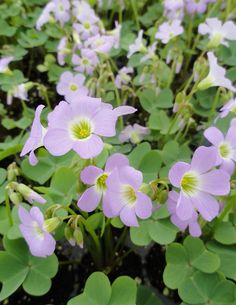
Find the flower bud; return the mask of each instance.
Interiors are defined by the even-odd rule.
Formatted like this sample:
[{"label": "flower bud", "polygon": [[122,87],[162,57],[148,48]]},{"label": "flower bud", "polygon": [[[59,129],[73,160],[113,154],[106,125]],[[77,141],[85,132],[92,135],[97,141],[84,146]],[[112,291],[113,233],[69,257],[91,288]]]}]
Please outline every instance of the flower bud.
[{"label": "flower bud", "polygon": [[34,191],[27,186],[21,183],[19,185],[18,183],[16,189],[28,202],[32,204],[32,203],[37,202],[42,204],[46,203],[46,200],[44,198]]},{"label": "flower bud", "polygon": [[22,203],[22,197],[19,193],[15,192],[10,192],[9,197],[9,198],[13,204],[18,205],[21,203]]},{"label": "flower bud", "polygon": [[75,240],[77,245],[81,248],[83,248],[83,235],[81,229],[77,227],[78,228],[75,228],[73,235],[73,236]]},{"label": "flower bud", "polygon": [[44,221],[43,226],[43,227],[46,231],[50,233],[51,232],[55,231],[56,228],[61,224],[61,220],[57,217],[53,217],[53,218],[48,219]]},{"label": "flower bud", "polygon": [[73,236],[73,229],[69,226],[67,225],[64,230],[64,233],[65,237],[70,244],[71,246],[75,246],[76,244],[75,240]]},{"label": "flower bud", "polygon": [[17,166],[15,162],[11,163],[7,168],[7,178],[9,182],[12,181],[16,180],[17,176],[19,176],[20,172],[19,173],[19,168]]}]

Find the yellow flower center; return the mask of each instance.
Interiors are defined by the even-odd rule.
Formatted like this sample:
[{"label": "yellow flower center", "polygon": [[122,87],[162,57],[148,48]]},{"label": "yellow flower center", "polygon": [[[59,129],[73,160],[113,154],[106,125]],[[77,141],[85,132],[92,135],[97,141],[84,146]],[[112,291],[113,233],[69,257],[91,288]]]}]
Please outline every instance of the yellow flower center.
[{"label": "yellow flower center", "polygon": [[43,239],[44,237],[44,233],[40,227],[39,226],[37,222],[35,221],[34,220],[32,224],[37,235],[40,239]]},{"label": "yellow flower center", "polygon": [[72,83],[71,85],[70,83],[70,90],[73,91],[77,91],[78,87],[76,84]]},{"label": "yellow flower center", "polygon": [[181,182],[181,187],[184,192],[188,195],[194,195],[197,191],[199,187],[200,184],[198,174],[192,171],[187,171],[183,176]]},{"label": "yellow flower center", "polygon": [[222,158],[230,158],[231,154],[231,149],[230,144],[226,142],[222,142],[219,146],[218,149],[219,153]]},{"label": "yellow flower center", "polygon": [[127,204],[132,206],[135,205],[137,199],[135,191],[132,186],[128,185],[123,185],[125,186],[122,186],[121,194],[124,199],[125,200]]},{"label": "yellow flower center", "polygon": [[82,61],[83,66],[84,65],[88,65],[89,63],[89,59],[87,58],[83,58]]},{"label": "yellow flower center", "polygon": [[74,123],[71,126],[70,130],[73,138],[77,140],[85,139],[89,137],[91,135],[92,131],[92,127],[89,121],[88,121],[84,119]]},{"label": "yellow flower center", "polygon": [[87,30],[89,30],[91,28],[91,24],[87,21],[86,20],[83,24],[84,28]]},{"label": "yellow flower center", "polygon": [[105,173],[101,175],[96,179],[96,186],[99,191],[104,192],[107,188],[106,183],[107,177],[108,179],[108,175],[109,174]]}]

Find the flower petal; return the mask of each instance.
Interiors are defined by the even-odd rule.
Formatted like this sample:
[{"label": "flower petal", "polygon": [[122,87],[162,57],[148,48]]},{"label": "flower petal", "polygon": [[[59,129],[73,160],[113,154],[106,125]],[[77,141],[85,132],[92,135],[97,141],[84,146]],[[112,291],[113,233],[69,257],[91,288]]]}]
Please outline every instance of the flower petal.
[{"label": "flower petal", "polygon": [[177,203],[176,210],[176,214],[180,219],[184,221],[189,219],[192,217],[194,210],[192,203],[192,202],[191,198],[184,195],[183,192],[180,192],[180,195]]},{"label": "flower petal", "polygon": [[195,207],[199,212],[205,220],[210,221],[218,215],[219,211],[219,204],[214,197],[204,192],[199,192],[197,196],[191,199]]},{"label": "flower petal", "polygon": [[67,131],[62,129],[53,128],[49,128],[45,136],[43,141],[46,148],[52,155],[57,156],[63,155],[65,154],[72,149],[73,143],[73,142],[70,138]]},{"label": "flower petal", "polygon": [[95,157],[101,153],[103,149],[104,145],[104,144],[100,137],[97,136],[92,134],[88,139],[82,140],[77,141],[73,143],[73,150],[74,150],[79,154],[81,158],[86,159],[92,158]]},{"label": "flower petal", "polygon": [[199,146],[195,151],[193,155],[191,165],[191,169],[195,170],[200,173],[204,173],[206,172],[215,166],[217,161],[217,151],[215,147],[211,147]]},{"label": "flower petal", "polygon": [[95,184],[96,178],[103,173],[103,170],[95,166],[91,165],[89,166],[88,166],[81,171],[80,177],[83,183],[90,185],[91,185]]},{"label": "flower petal", "polygon": [[185,173],[186,172],[190,170],[190,165],[188,163],[184,162],[176,162],[171,168],[169,172],[169,179],[172,185],[174,185],[176,187],[180,187],[181,181],[182,178]]},{"label": "flower petal", "polygon": [[204,135],[207,140],[212,144],[215,146],[218,146],[223,140],[224,142],[224,137],[223,133],[217,128],[215,127],[210,127],[208,128],[204,131]]},{"label": "flower petal", "polygon": [[137,227],[139,226],[135,212],[135,211],[134,207],[131,207],[127,205],[121,210],[120,217],[121,221],[126,225],[132,227]]},{"label": "flower petal", "polygon": [[209,193],[213,195],[217,195],[221,196],[226,195],[230,192],[230,178],[229,174],[224,171],[220,169],[216,169],[204,174],[203,173],[200,177],[201,181],[200,189],[201,191]]},{"label": "flower petal", "polygon": [[116,130],[115,126],[116,126],[117,117],[113,111],[114,110],[107,109],[103,109],[97,113],[93,118],[94,128],[94,133],[99,135],[102,136],[111,137],[115,135],[116,134]]},{"label": "flower petal", "polygon": [[138,190],[140,187],[143,181],[143,176],[141,172],[137,170],[130,166],[126,166],[121,168],[120,167],[119,172],[120,180],[122,184],[126,184],[130,185],[136,190]]},{"label": "flower petal", "polygon": [[91,212],[96,209],[101,199],[101,194],[97,192],[95,186],[93,186],[85,190],[85,191],[80,197],[78,200],[77,204],[80,209],[86,212]]},{"label": "flower petal", "polygon": [[125,155],[118,153],[111,155],[107,160],[105,168],[106,173],[107,172],[111,172],[115,167],[120,168],[124,166],[128,166],[129,165],[129,161],[127,157]]},{"label": "flower petal", "polygon": [[150,217],[152,213],[152,202],[150,198],[145,194],[141,192],[136,192],[137,202],[136,200],[135,208],[135,212],[138,217],[142,219],[145,219]]}]

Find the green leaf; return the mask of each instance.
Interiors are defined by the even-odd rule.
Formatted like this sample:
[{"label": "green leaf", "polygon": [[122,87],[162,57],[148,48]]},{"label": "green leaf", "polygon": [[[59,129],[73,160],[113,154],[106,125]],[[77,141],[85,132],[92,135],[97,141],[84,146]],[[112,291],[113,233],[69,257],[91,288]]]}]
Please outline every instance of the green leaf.
[{"label": "green leaf", "polygon": [[201,239],[188,236],[184,241],[184,246],[186,249],[188,253],[190,264],[200,271],[207,273],[212,273],[219,269],[220,265],[220,258],[215,254],[207,250],[206,249]]},{"label": "green leaf", "polygon": [[161,166],[162,160],[160,154],[157,150],[152,150],[150,151],[144,155],[138,167],[138,169],[144,173],[154,173],[158,174],[158,172]]},{"label": "green leaf", "polygon": [[36,31],[35,29],[30,29],[25,32],[21,32],[17,41],[22,47],[27,48],[31,48],[43,45],[47,40],[48,36],[43,32]]},{"label": "green leaf", "polygon": [[126,276],[122,276],[118,278],[117,278],[112,285],[112,291],[111,298],[108,304],[111,305],[133,305],[136,303],[136,299],[137,289],[136,284],[134,280]]},{"label": "green leaf", "polygon": [[37,165],[33,166],[29,164],[28,159],[23,160],[23,161],[21,165],[22,173],[27,177],[34,181],[39,182],[37,183],[43,184],[49,179],[58,168],[69,165],[71,164],[72,158],[74,155],[72,152],[60,157],[55,157],[51,155],[44,149],[39,149],[38,155],[38,159],[39,161]]},{"label": "green leaf", "polygon": [[221,222],[217,228],[216,229],[214,234],[214,238],[219,242],[223,244],[228,245],[235,244],[236,242],[236,229],[235,224],[234,224],[230,222]]},{"label": "green leaf", "polygon": [[17,144],[15,145],[11,146],[13,147],[8,148],[3,151],[0,152],[0,161],[12,155],[14,155],[20,152],[21,152],[21,151],[23,147],[23,145],[21,144]]},{"label": "green leaf", "polygon": [[208,242],[207,244],[207,248],[218,255],[220,258],[221,263],[220,266],[219,271],[220,271],[228,278],[232,279],[236,281],[236,269],[235,265],[236,259],[236,245],[226,246],[216,242]]},{"label": "green leaf", "polygon": [[172,91],[168,88],[161,90],[159,94],[155,94],[157,93],[153,90],[151,89],[146,89],[139,93],[138,94],[139,99],[142,106],[144,110],[145,110],[151,114],[154,112],[158,111],[159,108],[169,108],[173,106],[173,95]]},{"label": "green leaf", "polygon": [[4,168],[0,168],[0,185],[3,184],[3,183],[5,180],[7,176],[7,172]]},{"label": "green leaf", "polygon": [[176,237],[178,230],[170,221],[169,219],[161,219],[157,221],[152,221],[149,226],[149,234],[152,239],[153,240],[158,243],[162,245],[165,245],[170,243],[174,241]]},{"label": "green leaf", "polygon": [[128,157],[129,157],[130,165],[138,169],[141,163],[143,158],[151,149],[150,143],[144,142],[135,147],[131,153],[130,153]]},{"label": "green leaf", "polygon": [[193,269],[189,263],[188,265],[188,254],[185,248],[181,245],[177,243],[173,243],[167,247],[166,256],[167,265],[164,270],[163,279],[166,286],[172,289],[177,289],[180,285],[183,280],[191,275],[193,271]]},{"label": "green leaf", "polygon": [[68,305],[108,305],[111,295],[111,288],[109,280],[106,275],[101,272],[95,272],[91,275],[90,275],[86,282],[83,294],[76,297],[72,299],[68,302]]},{"label": "green leaf", "polygon": [[222,279],[218,273],[210,274],[205,274],[198,271],[188,278],[184,280],[184,281],[179,288],[179,294],[183,301],[192,304],[200,304],[198,303],[217,305],[231,305],[235,300],[235,288],[233,283]]},{"label": "green leaf", "polygon": [[151,220],[147,220],[145,221],[140,221],[139,223],[139,227],[131,227],[130,230],[130,236],[131,240],[135,245],[140,246],[145,246],[149,244],[152,240],[152,239],[149,233],[149,227]]},{"label": "green leaf", "polygon": [[140,286],[138,287],[137,296],[136,305],[163,305],[163,303],[158,298],[154,292],[149,288],[144,286]]},{"label": "green leaf", "polygon": [[58,261],[55,255],[45,258],[33,257],[29,252],[27,245],[23,239],[10,240],[5,237],[4,240],[4,245],[5,251],[0,252],[0,282],[2,282],[2,289],[0,293],[0,301],[4,300],[13,293],[15,292],[18,287],[22,284],[26,292],[33,295],[41,295],[46,293],[50,289],[51,283],[51,278],[55,276],[58,268]]}]

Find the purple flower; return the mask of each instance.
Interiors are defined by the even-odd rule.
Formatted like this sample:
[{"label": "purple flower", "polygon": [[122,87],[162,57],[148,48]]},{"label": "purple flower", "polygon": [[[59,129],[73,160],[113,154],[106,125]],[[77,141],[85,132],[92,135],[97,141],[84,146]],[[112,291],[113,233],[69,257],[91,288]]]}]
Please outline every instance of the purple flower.
[{"label": "purple flower", "polygon": [[181,21],[179,20],[174,20],[171,22],[165,22],[161,24],[155,36],[156,39],[160,39],[161,40],[163,44],[167,44],[171,39],[177,36],[182,34],[184,30],[182,26],[181,25]]},{"label": "purple flower", "polygon": [[170,20],[177,19],[182,20],[182,19],[184,15],[184,0],[165,0],[164,3],[164,15]]},{"label": "purple flower", "polygon": [[149,128],[145,127],[142,126],[136,123],[134,125],[130,125],[126,126],[119,136],[119,139],[121,143],[126,142],[130,140],[132,143],[137,144],[141,142],[141,141],[145,136],[146,135],[150,133],[150,132]]},{"label": "purple flower", "polygon": [[58,62],[60,65],[64,65],[65,63],[65,56],[70,53],[70,51],[67,47],[67,37],[63,37],[60,41],[57,48],[57,58]]},{"label": "purple flower", "polygon": [[13,90],[8,91],[7,96],[7,104],[10,105],[12,104],[13,98],[13,97],[18,98],[22,100],[28,100],[28,95],[25,84],[21,84],[17,86],[12,89]]},{"label": "purple flower", "polygon": [[175,225],[182,231],[186,230],[188,226],[190,235],[195,236],[193,237],[198,237],[202,234],[201,228],[198,222],[198,213],[195,211],[193,211],[192,217],[186,220],[182,220],[177,216],[176,211],[177,204],[179,199],[179,195],[178,193],[174,191],[170,191],[168,195],[167,207],[171,215],[171,222]]},{"label": "purple flower", "polygon": [[55,7],[55,3],[53,2],[49,2],[44,8],[41,14],[37,20],[36,24],[36,28],[39,32],[41,30],[42,26],[48,22],[50,20],[51,14],[53,11]]},{"label": "purple flower", "polygon": [[143,43],[143,30],[140,30],[138,34],[138,36],[135,41],[134,43],[129,46],[129,51],[127,55],[128,58],[130,58],[134,53],[139,52],[145,50],[146,50],[146,48],[144,44]]},{"label": "purple flower", "polygon": [[72,11],[75,18],[81,22],[84,17],[85,14],[86,16],[87,14],[88,18],[92,18],[92,19],[96,18],[96,22],[100,21],[98,20],[100,19],[96,16],[94,11],[89,4],[85,1],[77,0],[78,1],[73,1],[73,7]]},{"label": "purple flower", "polygon": [[103,210],[105,215],[110,215],[109,210],[110,212],[110,206],[109,202],[105,199],[107,187],[106,186],[106,181],[108,177],[115,168],[130,165],[127,157],[121,154],[116,153],[118,154],[114,154],[107,159],[106,165],[104,171],[97,167],[92,165],[87,167],[82,171],[80,176],[82,182],[86,184],[91,185],[80,197],[77,204],[80,209],[87,212],[90,212],[96,209],[102,198],[103,198]]},{"label": "purple flower", "polygon": [[115,22],[115,29],[111,30],[113,31],[106,32],[114,38],[113,41],[113,48],[118,49],[120,45],[120,40],[121,30],[122,26],[116,21]]},{"label": "purple flower", "polygon": [[221,131],[215,127],[209,127],[209,128],[205,130],[204,135],[211,144],[216,148],[217,152],[217,160],[216,165],[220,165],[221,169],[226,171],[230,175],[232,175],[234,170],[234,161],[236,161],[236,128],[234,127],[229,128],[227,133],[225,137]]},{"label": "purple flower", "polygon": [[200,24],[198,28],[198,32],[203,35],[204,35],[208,34],[210,39],[209,46],[214,47],[216,47],[221,44],[227,46],[229,45],[227,40],[236,40],[236,26],[232,21],[228,21],[223,24],[222,21],[217,18],[207,18],[205,22],[205,23]]},{"label": "purple flower", "polygon": [[85,45],[86,47],[91,49],[98,53],[102,53],[108,54],[111,49],[115,43],[115,38],[112,36],[96,34],[98,35],[91,37],[87,40],[85,41]]},{"label": "purple flower", "polygon": [[151,216],[152,212],[152,202],[150,198],[145,194],[140,191],[141,186],[143,181],[143,177],[141,172],[137,170],[130,166],[116,167],[108,177],[106,181],[107,190],[106,195],[103,200],[103,204],[107,207],[109,207],[109,213],[107,210],[105,215],[108,217],[113,217],[120,216],[121,221],[128,226],[138,226],[137,216],[142,219],[145,219]]},{"label": "purple flower", "polygon": [[169,179],[172,185],[180,189],[179,197],[176,208],[176,215],[182,220],[188,220],[193,216],[195,208],[200,213],[205,220],[210,221],[219,214],[219,204],[215,198],[211,195],[221,196],[226,195],[230,192],[230,176],[224,171],[220,169],[211,169],[216,165],[217,157],[217,153],[215,148],[200,146],[194,153],[190,164],[183,162],[178,162],[173,165],[169,172]]},{"label": "purple flower", "polygon": [[152,45],[147,48],[147,53],[142,57],[140,61],[141,63],[146,61],[150,59],[154,59],[156,56],[156,54],[155,54],[157,42],[154,42]]},{"label": "purple flower", "polygon": [[125,111],[133,112],[136,110],[131,107],[126,108],[125,106],[114,109],[101,102],[101,99],[84,96],[79,96],[69,104],[63,101],[52,111],[48,117],[48,130],[44,139],[44,145],[51,154],[57,156],[63,155],[72,149],[79,154],[81,158],[87,159],[92,158],[100,154],[104,146],[104,144],[101,137],[113,137],[116,133],[115,125],[119,115],[125,114]]},{"label": "purple flower", "polygon": [[70,12],[69,14],[70,6],[70,2],[67,0],[53,0],[54,6],[53,13],[54,11],[55,19],[58,20],[60,23],[62,27],[66,21],[67,22],[70,18]]},{"label": "purple flower", "polygon": [[236,98],[234,99],[230,99],[220,110],[220,112],[219,117],[222,118],[226,117],[231,111],[232,113],[236,114]]},{"label": "purple flower", "polygon": [[35,155],[34,151],[38,148],[43,145],[43,137],[46,131],[42,125],[41,126],[40,117],[41,113],[44,107],[44,105],[40,105],[36,108],[35,115],[31,130],[30,135],[26,142],[20,155],[21,157],[29,153],[29,161],[31,165],[35,165],[39,162],[38,161]]},{"label": "purple flower", "polygon": [[75,70],[85,74],[90,75],[92,74],[95,68],[99,62],[98,58],[96,54],[93,50],[86,49],[82,49],[81,51],[81,55],[79,56],[75,54],[72,57],[72,62],[75,66]]},{"label": "purple flower", "polygon": [[91,36],[92,36],[96,35],[99,31],[99,29],[96,23],[97,23],[98,19],[95,15],[89,15],[86,13],[83,14],[82,13],[79,19],[80,23],[78,23],[74,24],[74,27],[77,32],[83,40],[85,40]]},{"label": "purple flower", "polygon": [[202,90],[209,89],[207,88],[217,86],[226,88],[231,91],[236,92],[236,88],[232,85],[232,81],[225,77],[226,71],[227,70],[217,64],[217,59],[212,51],[207,53],[207,54],[209,62],[209,73],[206,78],[205,78],[198,84],[197,89]]},{"label": "purple flower", "polygon": [[127,75],[133,73],[133,71],[134,71],[132,67],[123,67],[123,68],[119,70],[117,75],[115,79],[115,83],[117,87],[117,88],[121,88],[123,84],[127,85],[130,81],[131,80],[131,76],[129,75]]},{"label": "purple flower", "polygon": [[5,73],[8,69],[8,67],[9,63],[13,61],[14,59],[14,57],[12,56],[5,56],[7,57],[2,57],[0,60],[0,73]]},{"label": "purple flower", "polygon": [[83,86],[85,79],[84,75],[80,74],[76,74],[75,77],[71,72],[65,71],[67,72],[62,73],[60,77],[59,83],[57,85],[57,91],[60,95],[64,95],[66,100],[69,102],[74,98],[80,95],[84,96],[88,94],[88,89],[84,86]]},{"label": "purple flower", "polygon": [[21,223],[19,226],[21,232],[29,247],[30,251],[32,255],[40,257],[44,257],[52,255],[55,249],[56,243],[52,235],[47,232],[44,228],[44,217],[42,213],[38,207],[32,207],[29,212],[24,208],[20,206],[18,212]]},{"label": "purple flower", "polygon": [[207,7],[207,0],[186,0],[186,7],[187,11],[191,14],[198,13],[204,13],[206,11]]},{"label": "purple flower", "polygon": [[236,127],[236,118],[233,118],[230,123],[230,127]]}]

